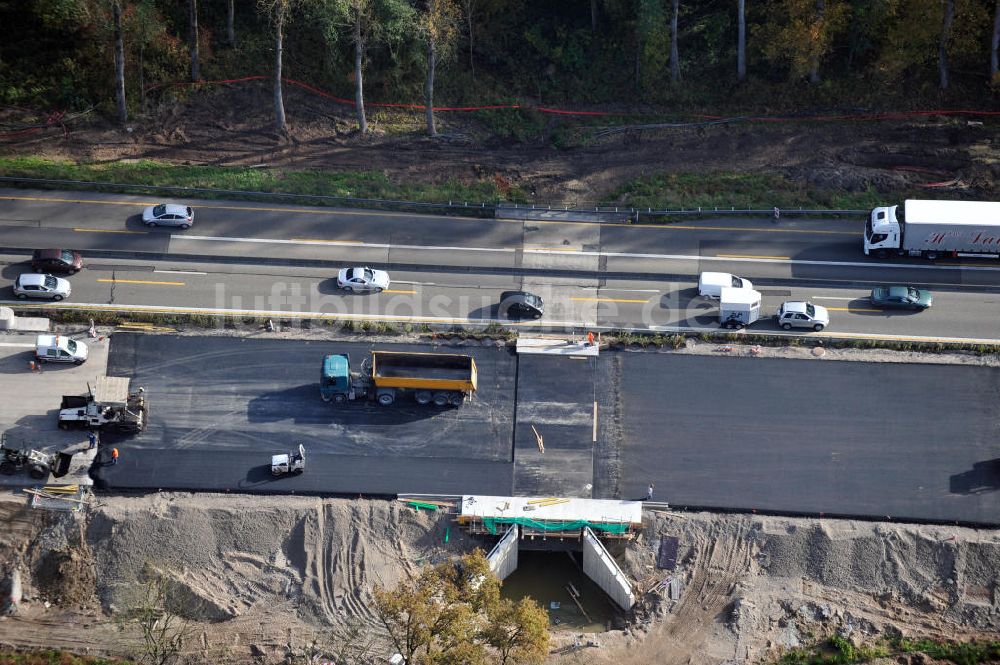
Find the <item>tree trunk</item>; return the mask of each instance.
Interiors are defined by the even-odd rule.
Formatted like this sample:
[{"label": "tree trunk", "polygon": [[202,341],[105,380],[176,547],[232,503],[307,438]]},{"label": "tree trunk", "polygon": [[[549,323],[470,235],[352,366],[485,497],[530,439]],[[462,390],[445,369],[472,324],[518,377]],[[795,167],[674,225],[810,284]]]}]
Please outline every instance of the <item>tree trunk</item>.
[{"label": "tree trunk", "polygon": [[230,47],[235,47],[235,31],[234,26],[235,0],[228,0],[227,5],[226,26],[227,42]]},{"label": "tree trunk", "polygon": [[746,61],[745,57],[746,41],[745,10],[745,6],[746,0],[738,0],[738,37],[737,60],[737,77],[740,82],[744,81],[746,76]]},{"label": "tree trunk", "polygon": [[[812,60],[809,77],[810,84],[815,84],[819,82],[819,55],[818,52],[812,56]],[[817,25],[822,29],[822,23],[824,19],[825,11],[825,0],[816,0],[816,13],[815,20]]]},{"label": "tree trunk", "polygon": [[944,0],[944,14],[939,45],[939,60],[938,64],[939,74],[939,86],[941,90],[947,89],[949,84],[948,58],[947,51],[947,44],[954,16],[954,0]]},{"label": "tree trunk", "polygon": [[591,19],[592,33],[597,34],[598,7],[597,0],[591,0],[590,3],[591,15]]},{"label": "tree trunk", "polygon": [[145,108],[146,97],[144,81],[144,42],[140,40],[138,58],[138,75],[139,89],[143,106]]},{"label": "tree trunk", "polygon": [[198,11],[197,4],[197,0],[189,0],[189,49],[191,64],[191,80],[194,82],[200,81],[199,48]]},{"label": "tree trunk", "polygon": [[474,61],[474,49],[473,26],[473,22],[474,0],[465,0],[465,11],[467,20],[469,51],[469,56],[470,74],[472,79],[475,80]]},{"label": "tree trunk", "polygon": [[670,28],[671,32],[671,45],[670,60],[671,80],[674,84],[680,81],[680,68],[679,57],[678,34],[678,20],[680,0],[673,0],[672,5],[673,9]]},{"label": "tree trunk", "polygon": [[119,123],[124,129],[128,119],[125,92],[125,79],[124,75],[125,61],[122,25],[122,8],[119,0],[114,0],[112,4],[115,72],[115,88]]},{"label": "tree trunk", "polygon": [[356,109],[359,131],[364,135],[367,131],[367,125],[364,105],[363,84],[363,68],[362,70],[364,45],[362,34],[362,9],[360,5],[356,5],[356,10],[354,30],[355,54],[355,77],[356,83],[355,87]]},{"label": "tree trunk", "polygon": [[428,67],[425,89],[427,131],[430,136],[436,136],[436,130],[433,105],[433,95],[436,59],[436,49],[435,40],[432,34],[428,35],[427,53]]},{"label": "tree trunk", "polygon": [[1000,0],[997,0],[996,3],[991,48],[991,59],[990,72],[991,82],[996,83],[1000,83],[998,79],[998,74],[1000,74],[1000,60],[998,60],[1000,48]]},{"label": "tree trunk", "polygon": [[643,39],[639,25],[637,20],[635,35],[634,73],[634,89],[637,94],[641,92],[642,87],[641,82]]},{"label": "tree trunk", "polygon": [[283,48],[283,22],[284,16],[280,13],[275,19],[275,55],[274,88],[275,126],[276,131],[283,134],[287,134],[287,128],[285,112],[282,93],[282,70]]}]

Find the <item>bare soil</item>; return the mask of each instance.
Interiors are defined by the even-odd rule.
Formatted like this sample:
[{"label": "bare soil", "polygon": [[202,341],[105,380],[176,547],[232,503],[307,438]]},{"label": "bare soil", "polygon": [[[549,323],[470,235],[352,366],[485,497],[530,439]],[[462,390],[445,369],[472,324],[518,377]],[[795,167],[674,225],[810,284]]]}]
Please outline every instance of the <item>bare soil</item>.
[{"label": "bare soil", "polygon": [[[877,190],[898,191],[929,183],[943,183],[950,190],[972,189],[987,196],[996,193],[1000,176],[1000,136],[993,125],[935,116],[911,121],[782,122],[756,123],[752,122],[623,133],[595,139],[593,127],[567,131],[566,118],[553,118],[537,140],[525,144],[497,137],[471,113],[439,113],[439,137],[432,140],[423,134],[422,115],[415,112],[373,112],[371,135],[358,135],[350,109],[294,88],[286,92],[289,135],[277,136],[272,129],[270,91],[262,84],[248,84],[160,103],[149,114],[131,123],[127,132],[82,119],[40,133],[3,142],[3,153],[61,157],[91,162],[149,158],[179,164],[248,166],[253,165],[335,171],[380,171],[399,183],[422,183],[500,181],[512,184],[542,202],[576,203],[604,201],[622,184],[644,175],[662,172],[775,171],[815,188],[849,191]],[[29,120],[24,114],[9,110],[0,116],[10,127]],[[555,149],[552,137],[558,132],[576,147]]]},{"label": "bare soil", "polygon": [[[118,620],[139,605],[152,575],[166,580],[171,610],[185,619],[184,656],[191,663],[284,663],[336,641],[336,631],[352,625],[376,638],[380,658],[391,654],[371,609],[371,589],[377,584],[391,586],[420,567],[466,551],[475,545],[442,513],[418,512],[398,502],[307,498],[162,493],[140,497],[107,497],[84,513],[25,511],[23,497],[0,494],[0,512],[14,518],[0,522],[5,567],[21,569],[25,596],[16,615],[0,618],[0,644],[21,648],[63,648],[80,653],[125,656],[139,652],[139,635]],[[642,535],[627,545],[618,559],[643,592],[626,628],[598,634],[555,633],[549,663],[627,665],[654,662],[670,665],[754,662],[835,632],[861,643],[892,634],[935,639],[995,639],[1000,629],[998,582],[1000,531],[948,527],[648,510]],[[678,569],[665,572],[654,567],[660,535],[679,537]],[[659,584],[670,576],[679,582],[677,598]]]}]

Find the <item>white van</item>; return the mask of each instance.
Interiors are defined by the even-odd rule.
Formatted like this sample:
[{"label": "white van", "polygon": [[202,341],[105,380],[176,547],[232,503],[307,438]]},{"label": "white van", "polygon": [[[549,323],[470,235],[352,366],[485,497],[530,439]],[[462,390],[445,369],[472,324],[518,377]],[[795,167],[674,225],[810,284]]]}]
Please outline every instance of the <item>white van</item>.
[{"label": "white van", "polygon": [[699,280],[699,295],[706,298],[719,299],[723,288],[749,289],[753,289],[753,284],[748,280],[728,273],[712,272],[701,272]]},{"label": "white van", "polygon": [[76,364],[81,364],[87,360],[88,354],[88,347],[82,342],[74,340],[64,336],[52,335],[38,335],[36,341],[36,359],[41,362],[72,362]]}]

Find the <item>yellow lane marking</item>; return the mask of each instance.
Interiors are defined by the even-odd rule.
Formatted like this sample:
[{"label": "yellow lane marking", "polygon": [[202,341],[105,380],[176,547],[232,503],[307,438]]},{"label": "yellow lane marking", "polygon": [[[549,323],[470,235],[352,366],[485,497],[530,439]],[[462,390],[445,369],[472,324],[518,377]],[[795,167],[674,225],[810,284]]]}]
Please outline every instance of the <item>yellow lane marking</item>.
[{"label": "yellow lane marking", "polygon": [[291,240],[298,242],[321,244],[335,244],[339,245],[343,244],[350,245],[364,245],[365,243],[361,241],[347,240],[326,240],[320,239],[298,238],[292,238]]},{"label": "yellow lane marking", "polygon": [[605,302],[628,303],[644,303],[648,302],[648,299],[643,300],[639,299],[623,299],[601,298],[573,297],[572,296],[571,301],[596,302]]},{"label": "yellow lane marking", "polygon": [[773,256],[751,255],[723,254],[718,254],[717,257],[722,258],[747,259],[765,259],[784,260],[788,260],[792,257],[786,256]]},{"label": "yellow lane marking", "polygon": [[73,231],[78,232],[103,233],[120,234],[148,234],[148,232],[140,231],[115,230],[99,229],[73,228]]},{"label": "yellow lane marking", "polygon": [[394,290],[390,289],[388,290],[384,290],[383,293],[402,294],[414,294],[417,292],[414,290]]},{"label": "yellow lane marking", "polygon": [[[355,216],[366,216],[379,215],[389,217],[412,217],[411,213],[399,213],[376,211],[352,211],[336,209],[305,209],[283,208],[238,206],[210,205],[199,203],[196,208],[203,209],[276,212],[290,212],[306,214],[317,214]],[[156,204],[158,202],[141,202],[109,201],[47,197],[20,197],[0,196],[0,199],[14,201],[32,201],[124,206],[137,207],[145,207]],[[453,219],[449,217],[439,217],[443,219]],[[511,220],[520,223],[522,220]],[[475,206],[470,206],[470,211]]]},{"label": "yellow lane marking", "polygon": [[150,285],[161,285],[180,286],[184,286],[186,282],[160,281],[134,280],[122,279],[109,279],[99,278],[96,282],[107,283],[141,284]]},{"label": "yellow lane marking", "polygon": [[[662,225],[640,224],[630,224],[629,227],[636,226],[651,228],[658,228],[682,230],[716,231],[751,231],[767,233],[787,233],[810,234],[839,235],[845,235],[858,236],[860,232],[794,229],[782,228],[752,227],[738,227],[702,226],[681,225],[667,224]],[[718,214],[723,215],[725,211],[719,211]]]},{"label": "yellow lane marking", "polygon": [[836,311],[859,312],[873,312],[878,313],[884,311],[880,309],[860,308],[846,307],[842,308],[834,307],[826,307],[830,311]]},{"label": "yellow lane marking", "polygon": [[541,251],[564,252],[578,252],[583,251],[579,248],[550,247],[529,246],[525,246],[525,251]]},{"label": "yellow lane marking", "polygon": [[935,265],[939,266],[950,267],[979,267],[990,264],[990,259],[985,259],[981,262],[976,264],[958,263],[950,263],[938,261],[935,262]]}]

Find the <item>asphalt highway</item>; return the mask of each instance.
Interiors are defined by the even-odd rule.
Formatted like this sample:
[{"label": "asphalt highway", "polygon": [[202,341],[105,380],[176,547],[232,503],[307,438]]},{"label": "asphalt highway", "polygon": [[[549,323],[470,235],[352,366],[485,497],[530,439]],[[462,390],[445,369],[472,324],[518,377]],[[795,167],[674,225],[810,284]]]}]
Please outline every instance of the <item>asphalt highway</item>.
[{"label": "asphalt highway", "polygon": [[[502,291],[522,288],[541,295],[547,306],[544,319],[517,324],[529,329],[544,326],[546,330],[637,328],[656,330],[718,330],[718,307],[714,302],[698,297],[695,277],[685,281],[606,280],[599,287],[593,283],[575,284],[572,279],[402,271],[392,273],[394,280],[389,290],[379,294],[346,294],[337,288],[333,269],[156,262],[94,260],[71,279],[73,294],[59,306],[74,308],[128,308],[205,313],[261,312],[273,317],[296,315],[428,323],[453,323],[499,321],[498,304]],[[763,296],[763,309],[770,317],[784,300],[805,299],[830,309],[831,324],[826,333],[903,337],[996,339],[1000,317],[1000,292],[932,286],[935,306],[924,312],[880,310],[870,306],[866,287],[776,286],[756,285]],[[7,264],[0,272],[0,276],[11,281],[28,268],[20,255],[0,255]],[[752,326],[754,331],[780,333],[772,320],[765,319]],[[0,290],[1,300],[18,303],[9,288]]]},{"label": "asphalt highway", "polygon": [[780,222],[735,216],[662,225],[480,219],[387,212],[218,201],[195,202],[195,226],[188,230],[148,229],[141,224],[141,208],[158,200],[120,195],[4,189],[0,195],[0,225],[3,229],[3,248],[31,248],[59,243],[86,251],[156,255],[188,260],[210,257],[216,260],[260,263],[315,262],[353,262],[430,269],[445,267],[478,271],[540,271],[631,276],[691,275],[710,269],[779,280],[804,280],[928,282],[956,285],[1000,286],[1000,266],[995,261],[972,259],[931,264],[921,260],[878,261],[864,256],[860,248],[863,219],[808,220],[783,217]]}]

